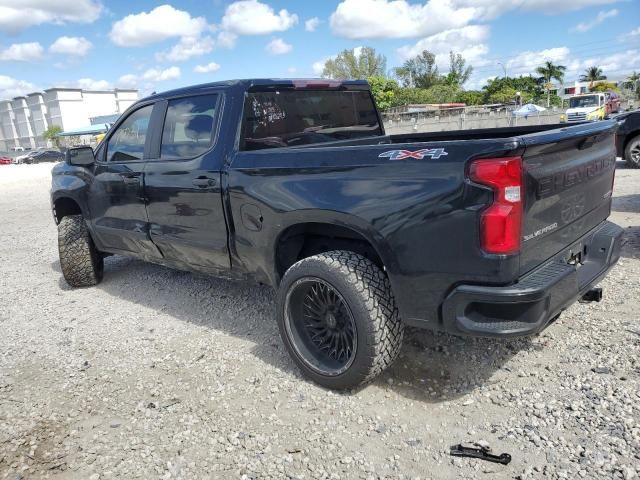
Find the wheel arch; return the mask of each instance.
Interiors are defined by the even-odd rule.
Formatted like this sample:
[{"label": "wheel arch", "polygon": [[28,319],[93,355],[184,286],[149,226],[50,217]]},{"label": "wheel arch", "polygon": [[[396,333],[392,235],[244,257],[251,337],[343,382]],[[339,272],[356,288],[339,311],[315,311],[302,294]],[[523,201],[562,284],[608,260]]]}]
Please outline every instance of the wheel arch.
[{"label": "wheel arch", "polygon": [[58,225],[65,216],[81,214],[85,215],[80,204],[76,199],[71,196],[65,195],[59,195],[52,199],[52,210],[55,221]]},{"label": "wheel arch", "polygon": [[[361,254],[372,261],[386,272],[395,271],[397,263],[394,255],[385,238],[363,219],[348,214],[338,215],[334,212],[326,212],[316,215],[305,212],[306,219],[293,219],[282,228],[275,237],[273,248],[273,286],[278,286],[286,270],[297,261],[310,256],[332,250],[346,250]],[[309,221],[309,217],[313,217],[313,221]]]},{"label": "wheel arch", "polygon": [[[639,128],[635,130],[631,132],[630,132],[626,135],[622,149],[623,154],[627,153],[626,152],[627,147],[631,141],[638,137],[640,137],[640,128]],[[625,160],[627,160],[626,157]]]}]

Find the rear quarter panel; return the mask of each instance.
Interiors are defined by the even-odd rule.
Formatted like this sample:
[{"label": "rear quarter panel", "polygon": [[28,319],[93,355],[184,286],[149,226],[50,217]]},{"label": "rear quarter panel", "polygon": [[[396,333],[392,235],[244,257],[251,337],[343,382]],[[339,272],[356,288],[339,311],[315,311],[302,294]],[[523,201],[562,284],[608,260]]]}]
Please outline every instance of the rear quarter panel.
[{"label": "rear quarter panel", "polygon": [[[317,222],[342,225],[355,230],[370,241],[385,264],[398,304],[405,319],[427,317],[437,322],[437,313],[434,309],[455,282],[505,282],[517,272],[517,258],[499,262],[480,253],[476,227],[478,206],[487,201],[486,191],[471,187],[465,179],[465,164],[471,157],[505,154],[505,140],[479,140],[472,142],[459,141],[366,146],[278,149],[237,153],[228,172],[228,190],[231,212],[230,232],[235,256],[243,269],[277,286],[279,280],[275,265],[275,252],[278,239],[287,228],[298,223]],[[390,160],[379,155],[391,150],[404,149],[414,151],[425,148],[444,148],[448,155],[437,158]],[[252,204],[263,218],[262,229],[256,232],[242,223],[242,208]],[[517,143],[507,142],[508,147],[513,150]]]}]

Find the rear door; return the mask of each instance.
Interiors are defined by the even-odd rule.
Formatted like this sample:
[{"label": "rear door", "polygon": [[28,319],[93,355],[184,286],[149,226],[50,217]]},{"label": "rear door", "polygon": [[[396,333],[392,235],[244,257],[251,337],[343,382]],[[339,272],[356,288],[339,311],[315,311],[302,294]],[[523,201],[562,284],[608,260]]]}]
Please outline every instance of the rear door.
[{"label": "rear door", "polygon": [[88,202],[94,230],[102,247],[109,251],[121,252],[144,257],[159,258],[160,254],[149,237],[147,217],[143,194],[143,174],[145,157],[150,143],[149,128],[155,104],[147,104],[133,111],[111,132],[106,142],[102,142],[96,154],[96,163],[94,167],[94,175],[88,195]]},{"label": "rear door", "polygon": [[221,102],[221,93],[211,93],[170,99],[163,103],[164,119],[161,134],[145,167],[145,192],[151,239],[167,259],[207,271],[225,270],[231,268],[227,242],[227,229],[224,216],[221,192],[221,170],[224,160],[216,147],[217,127]]},{"label": "rear door", "polygon": [[522,136],[526,149],[524,154],[526,191],[521,264],[521,273],[525,273],[562,250],[572,248],[577,255],[582,248],[577,240],[609,217],[616,159],[614,138],[615,121],[602,121],[589,124],[575,126]]}]

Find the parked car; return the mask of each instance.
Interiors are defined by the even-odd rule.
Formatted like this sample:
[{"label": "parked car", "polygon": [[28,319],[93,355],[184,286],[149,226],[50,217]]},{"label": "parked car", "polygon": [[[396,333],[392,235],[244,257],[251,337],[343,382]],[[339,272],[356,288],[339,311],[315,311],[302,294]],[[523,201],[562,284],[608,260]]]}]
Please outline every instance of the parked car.
[{"label": "parked car", "polygon": [[21,163],[30,164],[40,163],[47,162],[56,162],[65,160],[64,154],[59,151],[55,150],[37,150],[31,152],[25,156],[21,157]]},{"label": "parked car", "polygon": [[13,161],[11,157],[4,156],[0,156],[0,165],[8,165],[13,163]]},{"label": "parked car", "polygon": [[640,110],[639,110],[624,113],[616,117],[619,127],[616,133],[616,147],[617,155],[625,160],[628,166],[634,168],[640,168]]},{"label": "parked car", "polygon": [[137,102],[124,113],[95,151],[88,147],[67,150],[67,159],[52,170],[52,210],[58,228],[61,271],[69,286],[85,287],[102,281],[105,256],[122,254],[180,269],[266,283],[277,289],[276,316],[284,344],[303,374],[327,388],[354,388],[380,374],[399,355],[405,325],[460,334],[502,338],[539,333],[577,299],[600,300],[601,290],[593,288],[619,259],[622,229],[608,220],[615,169],[614,120],[570,126],[544,125],[465,131],[387,135],[366,81],[243,80],[208,84],[156,94]]}]

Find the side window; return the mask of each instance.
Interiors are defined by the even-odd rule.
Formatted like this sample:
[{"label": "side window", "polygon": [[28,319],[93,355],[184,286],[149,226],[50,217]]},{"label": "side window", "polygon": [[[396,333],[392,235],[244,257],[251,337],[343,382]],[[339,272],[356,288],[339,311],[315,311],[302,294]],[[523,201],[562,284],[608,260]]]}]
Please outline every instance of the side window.
[{"label": "side window", "polygon": [[107,161],[114,162],[123,162],[137,160],[141,160],[143,157],[146,138],[151,115],[153,109],[153,105],[149,105],[135,111],[127,117],[110,138],[107,145]]},{"label": "side window", "polygon": [[204,153],[211,147],[214,135],[214,123],[217,95],[213,94],[175,99],[169,101],[163,130],[160,159],[166,160],[195,157]]}]

